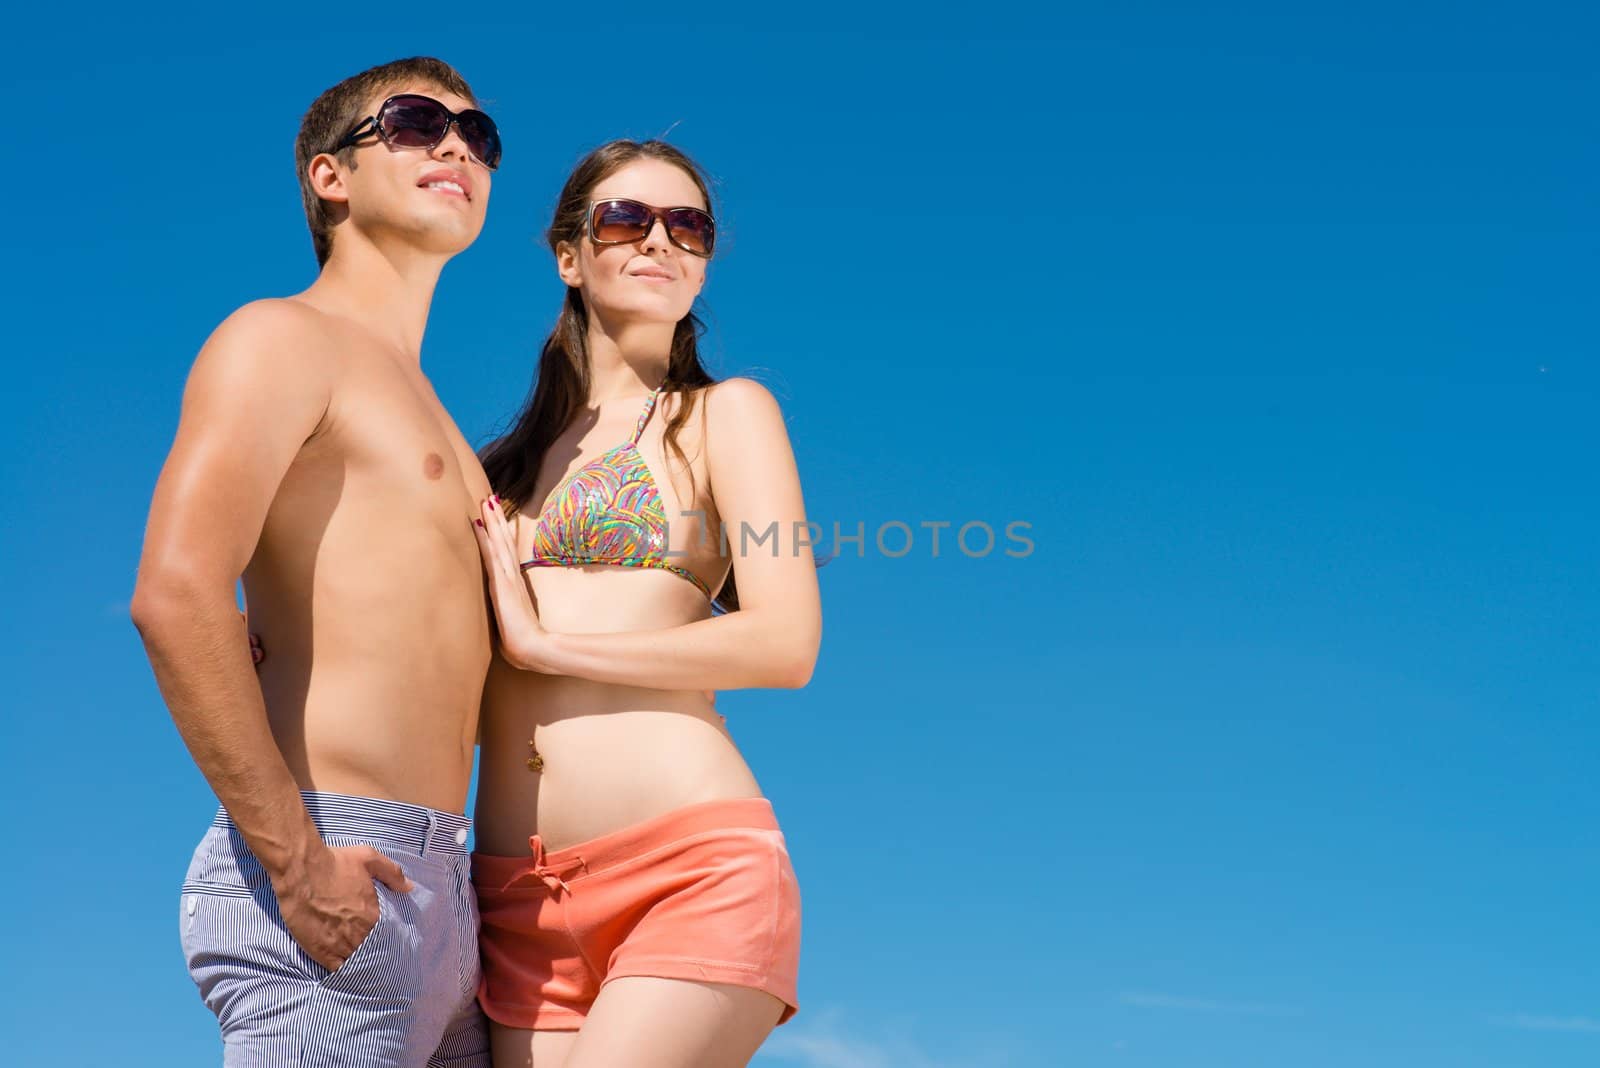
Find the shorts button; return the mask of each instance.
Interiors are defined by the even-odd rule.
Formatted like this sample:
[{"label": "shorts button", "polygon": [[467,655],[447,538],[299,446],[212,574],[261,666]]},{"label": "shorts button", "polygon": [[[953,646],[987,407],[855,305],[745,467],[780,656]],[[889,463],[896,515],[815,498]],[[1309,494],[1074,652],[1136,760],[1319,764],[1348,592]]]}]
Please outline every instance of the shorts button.
[{"label": "shorts button", "polygon": [[468,835],[468,830],[464,826],[456,830],[454,837],[457,845],[465,845]]}]

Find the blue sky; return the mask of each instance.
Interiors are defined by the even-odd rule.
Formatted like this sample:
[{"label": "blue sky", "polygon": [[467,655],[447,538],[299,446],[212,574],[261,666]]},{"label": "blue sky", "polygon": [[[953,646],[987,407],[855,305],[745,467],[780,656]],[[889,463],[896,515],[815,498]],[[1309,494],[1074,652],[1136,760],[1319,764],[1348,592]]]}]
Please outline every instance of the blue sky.
[{"label": "blue sky", "polygon": [[[0,466],[13,504],[0,536],[0,578],[9,594],[2,795],[24,830],[1,892],[11,1064],[214,1064],[214,1029],[184,973],[176,939],[177,885],[214,802],[167,719],[126,612],[149,493],[172,432],[187,362],[214,324],[244,300],[301,289],[314,269],[293,179],[291,141],[304,106],[339,77],[402,54],[434,53],[460,66],[501,123],[508,144],[483,238],[445,272],[425,348],[424,365],[471,440],[489,438],[518,404],[561,293],[537,237],[570,164],[599,140],[665,132],[717,175],[724,244],[706,289],[715,369],[761,377],[785,404],[813,517],[870,534],[823,571],[826,635],[816,678],[803,692],[727,694],[720,704],[784,823],[806,898],[801,1015],[771,1039],[759,1068],[1593,1066],[1600,1059],[1595,788],[1600,506],[1595,491],[1596,19],[1580,4],[1333,5],[821,6],[758,18],[708,5],[543,15],[392,4],[355,14],[55,6],[22,14],[2,78],[16,108],[5,260],[8,375]],[[923,522],[1031,523],[1029,556],[932,554]],[[895,520],[919,529],[912,553],[883,557],[869,532]]]}]

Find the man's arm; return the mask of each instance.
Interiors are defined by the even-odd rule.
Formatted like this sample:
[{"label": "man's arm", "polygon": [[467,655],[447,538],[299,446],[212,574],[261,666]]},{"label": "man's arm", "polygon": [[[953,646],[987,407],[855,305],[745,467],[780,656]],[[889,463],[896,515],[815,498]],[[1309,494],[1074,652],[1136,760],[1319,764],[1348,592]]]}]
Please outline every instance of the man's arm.
[{"label": "man's arm", "polygon": [[192,756],[272,880],[291,933],[324,966],[335,967],[364,936],[377,912],[371,876],[399,875],[397,889],[405,889],[404,875],[380,854],[368,851],[392,869],[353,879],[356,857],[338,858],[322,843],[299,795],[299,787],[274,742],[248,649],[245,625],[235,607],[235,585],[253,553],[278,486],[305,441],[317,432],[328,410],[330,374],[307,342],[315,312],[284,300],[248,305],[229,318],[205,344],[190,374],[175,441],[155,489],[131,611],[164,698]]}]

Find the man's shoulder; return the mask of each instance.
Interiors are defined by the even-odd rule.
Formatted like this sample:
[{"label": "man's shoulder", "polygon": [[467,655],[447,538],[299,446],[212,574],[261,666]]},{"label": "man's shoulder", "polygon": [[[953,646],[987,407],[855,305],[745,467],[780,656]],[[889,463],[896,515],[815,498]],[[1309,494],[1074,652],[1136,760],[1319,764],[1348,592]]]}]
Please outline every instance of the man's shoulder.
[{"label": "man's shoulder", "polygon": [[291,342],[303,344],[328,337],[329,325],[325,315],[308,304],[289,298],[268,298],[250,302],[240,307],[221,322],[212,335],[211,340],[246,346]]},{"label": "man's shoulder", "polygon": [[197,360],[197,368],[208,365],[218,369],[249,375],[252,371],[271,372],[275,374],[325,365],[329,354],[338,348],[331,343],[328,323],[324,314],[302,302],[284,298],[256,300],[240,307],[221,322],[206,341]]},{"label": "man's shoulder", "polygon": [[332,365],[337,360],[338,346],[330,336],[324,314],[292,298],[252,301],[233,312],[213,331],[194,360],[185,394],[187,402],[228,398],[248,398],[256,405],[303,404],[325,404],[333,382]]}]

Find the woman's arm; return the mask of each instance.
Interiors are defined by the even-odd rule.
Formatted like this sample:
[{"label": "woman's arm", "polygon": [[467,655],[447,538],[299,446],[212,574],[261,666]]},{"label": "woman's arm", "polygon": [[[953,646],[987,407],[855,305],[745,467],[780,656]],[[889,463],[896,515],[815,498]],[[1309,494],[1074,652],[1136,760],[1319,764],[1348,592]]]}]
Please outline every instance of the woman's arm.
[{"label": "woman's arm", "polygon": [[[667,689],[718,690],[757,687],[797,688],[809,682],[821,640],[820,598],[811,548],[798,537],[806,522],[797,468],[779,407],[769,391],[753,380],[734,378],[711,387],[706,393],[705,430],[710,490],[726,525],[738,583],[740,610],[668,629],[607,634],[558,634],[542,630],[532,609],[507,522],[492,500],[483,504],[483,523],[477,527],[500,623],[502,656],[518,668],[626,685]],[[776,538],[763,536],[776,524]]]}]

